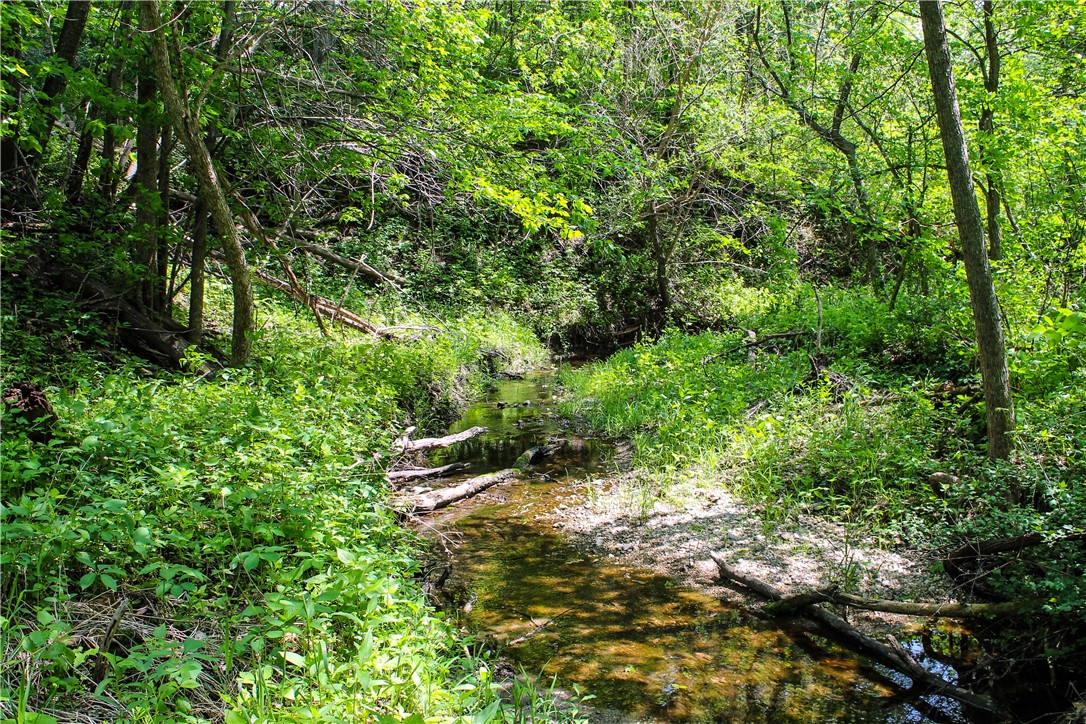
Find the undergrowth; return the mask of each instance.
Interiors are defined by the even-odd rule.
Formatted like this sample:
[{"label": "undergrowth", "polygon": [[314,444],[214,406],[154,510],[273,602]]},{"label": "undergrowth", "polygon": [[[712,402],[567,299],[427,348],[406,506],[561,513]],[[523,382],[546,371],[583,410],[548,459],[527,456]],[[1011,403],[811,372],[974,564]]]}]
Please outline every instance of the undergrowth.
[{"label": "undergrowth", "polygon": [[[1,715],[21,721],[269,721],[473,721],[569,718],[537,695],[527,704],[502,698],[489,654],[473,645],[430,605],[414,576],[423,545],[396,522],[383,479],[393,437],[408,424],[434,428],[455,396],[469,394],[497,365],[522,370],[538,363],[544,353],[531,335],[505,316],[464,317],[421,332],[415,341],[381,341],[345,333],[321,340],[308,322],[265,300],[257,360],[248,367],[201,376],[152,372],[135,360],[107,367],[82,358],[76,384],[60,387],[48,368],[38,376],[60,418],[51,442],[32,443],[6,411],[4,417],[0,698]],[[35,360],[9,358],[5,372],[29,373]],[[5,340],[19,344],[20,329],[5,319]]]},{"label": "undergrowth", "polygon": [[[769,521],[807,511],[863,524],[870,538],[945,549],[957,542],[1042,531],[1055,541],[1081,529],[1086,516],[1086,491],[1076,482],[1086,479],[1083,355],[1086,329],[1081,313],[1058,309],[1012,340],[1018,422],[1017,453],[1011,461],[994,463],[985,457],[982,396],[967,331],[949,299],[904,300],[894,312],[862,290],[814,289],[798,284],[775,292],[730,290],[736,297],[730,331],[690,336],[674,331],[562,376],[570,394],[564,410],[608,435],[632,440],[641,489],[637,497],[642,511],[667,495],[677,479],[727,489],[758,505]],[[1065,565],[1004,580],[1007,595],[1023,594],[1052,612],[1078,611],[1086,618],[1085,592],[1075,554],[1060,554]],[[960,480],[948,490],[929,484],[934,472],[948,472]],[[830,363],[816,372],[813,360]]]}]

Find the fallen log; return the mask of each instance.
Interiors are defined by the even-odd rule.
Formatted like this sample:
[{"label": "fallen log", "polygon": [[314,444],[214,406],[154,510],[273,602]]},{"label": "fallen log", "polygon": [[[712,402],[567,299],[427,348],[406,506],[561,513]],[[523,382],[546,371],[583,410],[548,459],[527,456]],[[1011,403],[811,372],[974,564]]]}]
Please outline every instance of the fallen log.
[{"label": "fallen log", "polygon": [[76,293],[87,307],[112,313],[118,323],[117,332],[119,340],[134,353],[166,369],[181,370],[189,343],[186,338],[186,329],[166,318],[155,319],[128,301],[120,294],[92,276],[58,264],[53,264],[49,271],[56,279],[61,288]]},{"label": "fallen log", "polygon": [[[815,623],[834,634],[836,638],[880,663],[904,674],[913,680],[914,686],[919,685],[933,693],[949,697],[980,710],[998,714],[998,708],[988,697],[971,692],[945,680],[924,668],[899,646],[887,645],[864,634],[840,617],[822,608],[816,603],[808,603],[794,612],[795,616]],[[721,578],[728,582],[736,583],[774,602],[784,601],[786,597],[777,589],[755,578],[741,574],[730,567],[720,554],[710,553],[711,558],[716,564]]]},{"label": "fallen log", "polygon": [[448,465],[431,468],[420,468],[397,471],[393,471],[386,473],[386,479],[390,482],[405,482],[427,478],[438,478],[447,476],[465,470],[470,467],[470,463],[453,463]]},{"label": "fallen log", "polygon": [[394,447],[404,452],[442,448],[446,448],[452,445],[473,438],[485,432],[489,429],[482,426],[476,426],[462,432],[438,438],[425,438],[413,441],[404,436],[394,441]]},{"label": "fallen log", "polygon": [[446,507],[453,503],[473,496],[493,486],[515,477],[516,471],[508,469],[499,472],[472,478],[459,485],[430,492],[420,496],[411,501],[414,513],[429,513]]}]

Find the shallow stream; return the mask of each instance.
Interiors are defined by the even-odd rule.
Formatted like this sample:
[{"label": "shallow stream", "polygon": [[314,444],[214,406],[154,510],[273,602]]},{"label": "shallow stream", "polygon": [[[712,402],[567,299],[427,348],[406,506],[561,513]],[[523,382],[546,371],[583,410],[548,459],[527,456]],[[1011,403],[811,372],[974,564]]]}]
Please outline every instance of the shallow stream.
[{"label": "shallow stream", "polygon": [[[554,377],[541,372],[522,380],[501,381],[483,400],[469,407],[450,433],[481,425],[490,429],[486,434],[430,455],[434,465],[468,461],[469,473],[434,485],[454,484],[467,477],[511,467],[522,453],[538,444],[556,446],[554,452],[513,480],[430,518],[426,524],[452,554],[452,574],[444,590],[450,606],[464,622],[498,644],[504,656],[544,682],[592,695],[593,718],[608,721],[831,722],[900,722],[929,720],[914,706],[900,701],[900,678],[830,644],[679,584],[668,578],[578,547],[557,532],[549,511],[583,502],[589,480],[602,477],[613,467],[614,449],[603,441],[577,436],[547,408],[553,402]],[[937,721],[961,721],[952,702],[937,702],[939,709],[927,711]]]}]

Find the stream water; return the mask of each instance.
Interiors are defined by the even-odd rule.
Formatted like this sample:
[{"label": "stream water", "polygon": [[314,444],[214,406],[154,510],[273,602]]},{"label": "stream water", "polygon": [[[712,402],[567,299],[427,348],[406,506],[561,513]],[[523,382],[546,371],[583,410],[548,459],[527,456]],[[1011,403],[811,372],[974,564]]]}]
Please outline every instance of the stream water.
[{"label": "stream water", "polygon": [[[432,463],[470,462],[470,476],[510,467],[525,450],[544,443],[557,446],[555,452],[513,480],[431,518],[428,523],[452,554],[452,575],[445,589],[451,606],[467,624],[498,644],[505,657],[546,683],[592,695],[591,707],[606,721],[832,722],[913,722],[933,720],[962,721],[954,704],[947,702],[908,704],[896,697],[902,688],[895,676],[817,638],[792,630],[648,571],[625,565],[577,546],[557,533],[548,511],[583,500],[585,481],[603,475],[613,464],[613,448],[602,441],[577,436],[548,410],[554,395],[554,377],[541,372],[522,380],[501,381],[484,399],[469,407],[450,433],[483,424],[490,432],[431,455]],[[436,484],[456,484],[463,476]]]}]

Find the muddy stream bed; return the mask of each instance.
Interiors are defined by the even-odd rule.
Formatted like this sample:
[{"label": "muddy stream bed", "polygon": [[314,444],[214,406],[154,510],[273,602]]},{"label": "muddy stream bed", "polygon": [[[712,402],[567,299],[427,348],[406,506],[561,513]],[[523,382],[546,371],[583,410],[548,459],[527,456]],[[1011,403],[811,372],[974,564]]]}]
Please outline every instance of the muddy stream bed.
[{"label": "muddy stream bed", "polygon": [[[450,433],[482,424],[489,432],[430,455],[431,464],[471,463],[467,474],[432,483],[434,487],[453,485],[468,477],[511,467],[522,453],[537,445],[553,445],[555,451],[510,481],[423,520],[422,529],[450,554],[451,574],[441,590],[448,609],[481,637],[494,641],[505,659],[546,686],[553,681],[558,689],[591,695],[588,717],[595,721],[846,722],[966,721],[956,703],[933,697],[911,703],[900,698],[902,677],[811,635],[679,583],[658,573],[621,562],[615,557],[563,535],[555,521],[562,511],[582,504],[590,493],[589,481],[601,480],[616,468],[614,447],[604,441],[581,437],[553,414],[554,377],[541,371],[522,380],[503,380],[482,400],[469,407]],[[943,665],[922,660],[917,659],[946,675]]]}]

